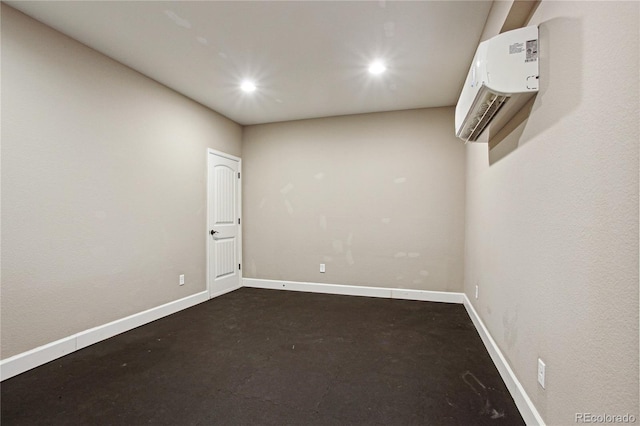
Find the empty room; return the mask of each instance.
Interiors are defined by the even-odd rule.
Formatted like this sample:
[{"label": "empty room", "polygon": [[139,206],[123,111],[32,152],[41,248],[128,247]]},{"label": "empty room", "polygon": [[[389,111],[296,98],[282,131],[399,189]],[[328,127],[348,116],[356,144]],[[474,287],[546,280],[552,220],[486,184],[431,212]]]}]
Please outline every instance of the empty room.
[{"label": "empty room", "polygon": [[640,3],[629,1],[1,1],[0,408],[2,425],[153,424],[176,425],[506,425],[632,424],[639,422],[639,259]]}]

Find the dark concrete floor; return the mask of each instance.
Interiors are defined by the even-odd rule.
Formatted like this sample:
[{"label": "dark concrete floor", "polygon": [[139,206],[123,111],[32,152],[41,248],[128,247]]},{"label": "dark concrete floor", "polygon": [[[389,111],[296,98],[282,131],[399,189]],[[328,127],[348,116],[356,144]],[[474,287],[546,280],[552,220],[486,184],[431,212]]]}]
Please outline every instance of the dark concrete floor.
[{"label": "dark concrete floor", "polygon": [[99,343],[15,377],[1,383],[1,425],[129,425],[152,424],[181,425],[412,425],[518,425],[525,424],[462,305],[303,293],[244,288]]}]

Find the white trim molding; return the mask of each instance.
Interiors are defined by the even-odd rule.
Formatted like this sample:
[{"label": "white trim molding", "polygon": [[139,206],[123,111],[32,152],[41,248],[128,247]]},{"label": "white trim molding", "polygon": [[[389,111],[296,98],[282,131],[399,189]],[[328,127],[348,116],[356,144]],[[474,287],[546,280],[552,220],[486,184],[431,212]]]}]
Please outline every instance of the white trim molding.
[{"label": "white trim molding", "polygon": [[81,332],[0,361],[0,382],[7,379],[96,343],[206,301],[210,299],[235,290],[242,286],[246,287],[344,295],[399,299],[463,304],[481,338],[481,339],[527,425],[545,425],[544,421],[540,415],[494,340],[465,293],[460,293],[417,290],[303,282],[241,278],[242,285],[209,296],[208,290],[96,327]]},{"label": "white trim molding", "polygon": [[480,336],[482,341],[527,425],[545,425],[544,421],[538,412],[492,337],[465,294],[461,293],[389,288],[317,283],[243,278],[243,285],[247,287],[332,294],[413,300],[463,304]]},{"label": "white trim molding", "polygon": [[212,294],[211,293],[209,298],[211,298],[212,299],[223,295],[228,293],[239,289],[243,287],[242,284],[242,277],[240,277],[240,284],[236,286],[219,291]]},{"label": "white trim molding", "polygon": [[527,425],[545,425],[544,421],[540,415],[529,397],[494,340],[477,313],[467,296],[464,293],[464,305],[487,350],[490,356],[493,361],[522,416]]},{"label": "white trim molding", "polygon": [[423,301],[448,303],[463,304],[464,293],[420,290],[408,289],[391,289],[391,298],[396,299]]},{"label": "white trim molding", "polygon": [[462,304],[464,299],[463,293],[403,289],[332,284],[273,280],[244,278],[243,283],[244,287],[285,290],[318,293],[371,297],[426,301],[452,303]]},{"label": "white trim molding", "polygon": [[86,330],[0,361],[0,382],[7,379],[101,341],[185,309],[209,300],[209,296],[207,290],[190,296],[161,305],[106,324]]}]

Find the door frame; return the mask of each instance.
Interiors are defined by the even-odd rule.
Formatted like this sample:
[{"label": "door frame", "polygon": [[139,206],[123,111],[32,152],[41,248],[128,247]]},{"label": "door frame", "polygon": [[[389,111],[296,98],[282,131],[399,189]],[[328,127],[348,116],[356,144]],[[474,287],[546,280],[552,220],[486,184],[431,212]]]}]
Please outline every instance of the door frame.
[{"label": "door frame", "polygon": [[212,295],[210,285],[210,247],[209,230],[211,229],[209,208],[211,192],[209,174],[210,176],[209,163],[210,155],[214,155],[238,162],[238,173],[240,173],[240,178],[238,179],[237,205],[238,217],[240,220],[240,224],[238,224],[238,230],[237,259],[241,266],[242,262],[242,173],[242,158],[216,150],[211,148],[207,148],[206,161],[206,222],[205,236],[206,248],[206,285],[208,300],[242,287],[243,281],[243,272],[241,267],[239,271],[239,280],[238,287],[232,288]]}]

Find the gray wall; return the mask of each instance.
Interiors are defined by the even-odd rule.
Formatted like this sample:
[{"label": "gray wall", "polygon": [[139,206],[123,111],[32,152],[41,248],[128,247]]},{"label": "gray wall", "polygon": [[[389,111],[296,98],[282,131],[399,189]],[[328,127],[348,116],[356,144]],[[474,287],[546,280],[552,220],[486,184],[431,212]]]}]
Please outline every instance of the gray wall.
[{"label": "gray wall", "polygon": [[[242,128],[229,120],[147,78],[3,5],[2,10],[2,299],[1,303],[2,359],[95,326],[205,290],[206,148],[211,147],[239,156]],[[178,287],[178,274],[186,274],[186,285]]]},{"label": "gray wall", "polygon": [[[547,424],[573,424],[577,412],[638,415],[638,148],[639,86],[638,82],[639,4],[635,2],[541,2],[530,23],[540,26],[541,88],[528,121],[489,152],[485,144],[470,144],[467,148],[465,291]],[[536,384],[537,357],[546,361],[546,390]],[[479,286],[479,299],[474,300],[475,285]]]},{"label": "gray wall", "polygon": [[[464,146],[453,135],[453,107],[360,115],[250,126],[245,128],[243,139],[243,187],[244,277],[253,278],[449,291],[463,291],[464,201]],[[326,263],[326,274],[319,273],[319,263]]]},{"label": "gray wall", "polygon": [[[529,120],[492,150],[482,144],[463,145],[452,137],[452,108],[396,112],[247,127],[240,152],[241,127],[201,106],[2,5],[2,302],[2,358],[205,289],[205,174],[207,146],[244,157],[244,273],[246,277],[456,291],[464,289],[540,413],[549,424],[573,424],[576,412],[638,414],[638,116],[639,112],[638,3],[542,2],[531,20],[541,31],[541,88]],[[547,389],[536,384],[536,358],[547,362]],[[186,273],[187,285],[177,287],[177,275]],[[317,272],[321,261],[327,264],[327,274]]]}]

